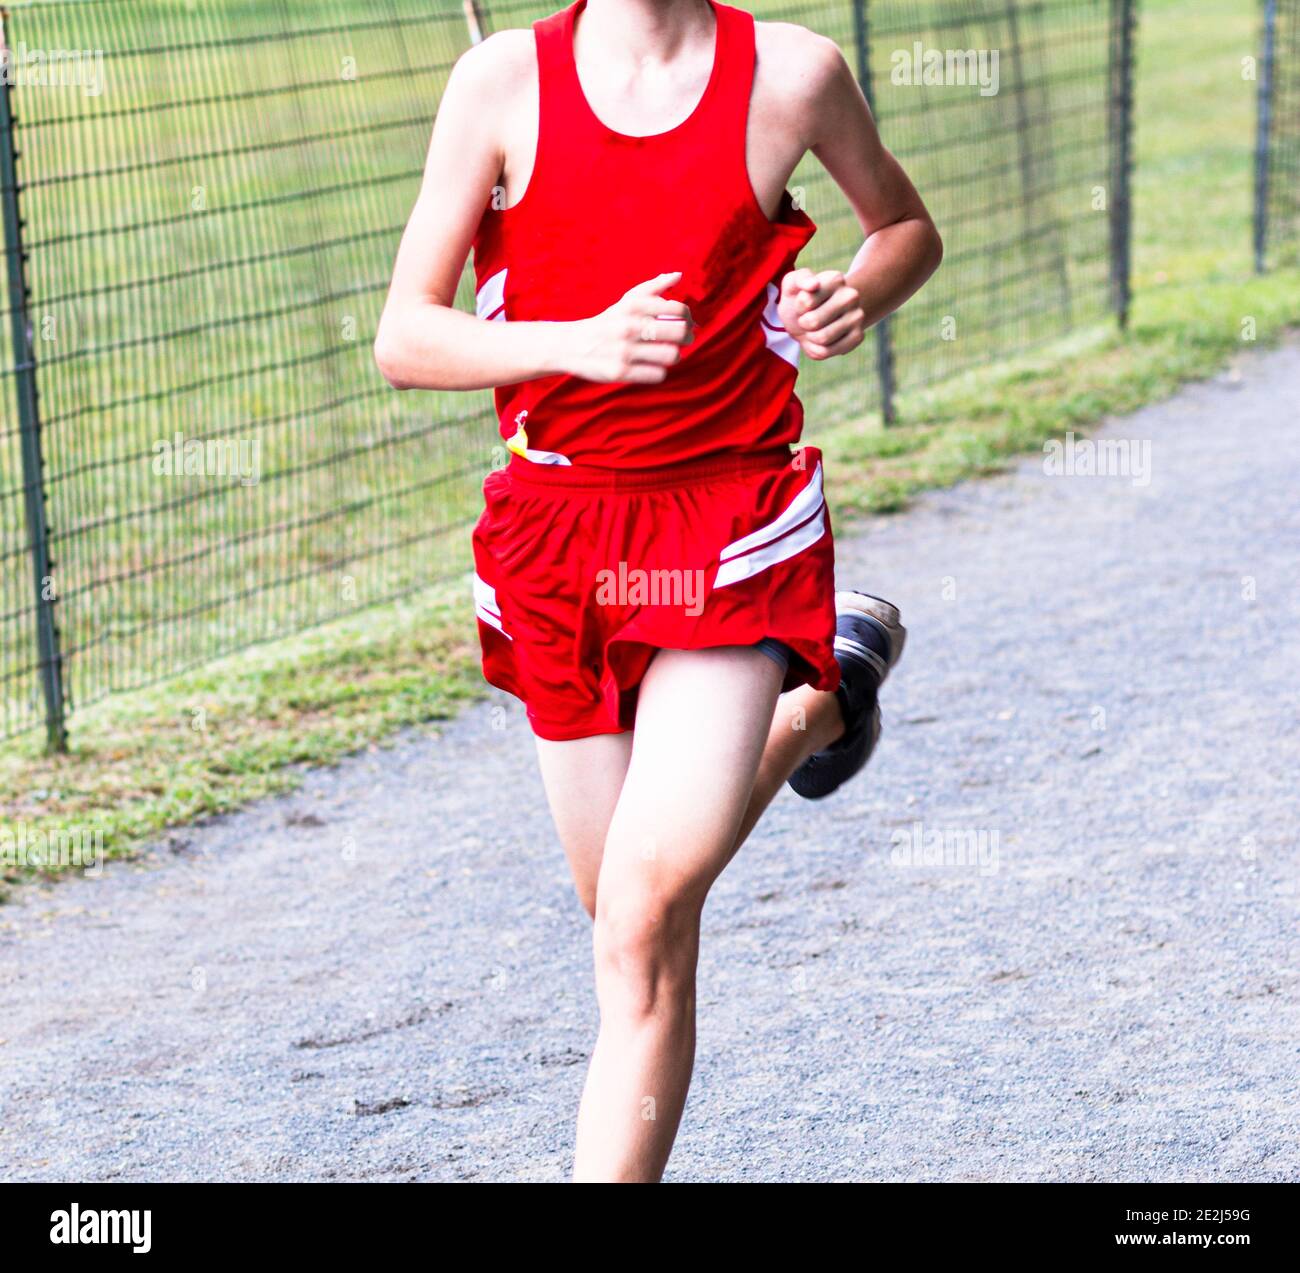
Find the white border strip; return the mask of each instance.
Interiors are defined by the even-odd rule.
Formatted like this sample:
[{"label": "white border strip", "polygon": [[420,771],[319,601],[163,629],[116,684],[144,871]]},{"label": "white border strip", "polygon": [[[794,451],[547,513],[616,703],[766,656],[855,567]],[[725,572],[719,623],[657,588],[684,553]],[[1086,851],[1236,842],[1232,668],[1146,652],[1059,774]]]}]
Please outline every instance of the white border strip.
[{"label": "white border strip", "polygon": [[825,534],[826,526],[824,512],[820,510],[806,526],[771,545],[759,549],[745,556],[730,560],[721,565],[713,585],[715,590],[751,577],[770,567],[795,556],[806,548],[815,543]]},{"label": "white border strip", "polygon": [[513,639],[504,629],[500,611],[496,598],[495,589],[475,573],[473,580],[473,591],[476,615],[480,620],[499,631],[509,639]]},{"label": "white border strip", "polygon": [[720,555],[720,560],[724,562],[770,542],[796,527],[824,506],[822,478],[822,467],[819,461],[807,485],[776,520],[725,547]]},{"label": "white border strip", "polygon": [[486,321],[506,321],[504,297],[507,269],[504,268],[485,280],[481,288],[476,292],[476,316]]}]

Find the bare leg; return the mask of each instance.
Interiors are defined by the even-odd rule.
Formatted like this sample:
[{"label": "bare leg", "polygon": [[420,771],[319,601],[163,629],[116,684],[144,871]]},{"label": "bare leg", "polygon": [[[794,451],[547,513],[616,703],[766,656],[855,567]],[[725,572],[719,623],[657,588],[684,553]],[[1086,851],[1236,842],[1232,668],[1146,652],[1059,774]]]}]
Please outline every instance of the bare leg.
[{"label": "bare leg", "polygon": [[[641,1167],[653,1166],[652,1175],[601,1176],[598,1165],[578,1163],[579,1178],[658,1179],[676,1130],[689,1081],[694,1048],[694,968],[698,942],[698,921],[707,887],[740,847],[786,779],[808,755],[830,744],[844,729],[836,696],[804,687],[777,698],[747,801],[728,851],[695,881],[694,895],[687,889],[671,912],[684,920],[684,931],[672,940],[680,957],[678,969],[689,967],[689,994],[677,1007],[677,1036],[668,1053],[679,1060],[671,1085],[681,1093],[666,1111],[653,1096],[640,1112],[650,1131],[667,1134],[648,1137],[650,1157]],[[593,919],[597,913],[598,881],[611,825],[629,769],[634,737],[631,733],[560,742],[537,739],[539,762],[550,806],[572,873],[579,899]],[[705,708],[691,689],[678,721],[689,727],[701,711],[734,712],[734,703]],[[640,840],[640,852],[653,855],[656,846],[648,834]],[[759,675],[759,699],[772,691]],[[707,777],[712,761],[693,770]],[[715,651],[706,653],[745,655],[748,651]],[[625,822],[634,823],[629,802]],[[771,662],[759,655],[755,667]]]},{"label": "bare leg", "polygon": [[781,674],[773,662],[753,649],[730,647],[689,652],[663,651],[654,659],[641,688],[631,761],[609,829],[599,878],[594,943],[601,1027],[588,1074],[578,1125],[575,1179],[589,1181],[654,1181],[662,1174],[685,1103],[694,1055],[695,976],[700,916],[709,887],[732,856],[772,727]]},{"label": "bare leg", "polygon": [[844,732],[844,723],[838,701],[833,692],[817,691],[805,685],[780,696],[775,711],[749,803],[744,815],[733,849],[733,855],[746,840],[764,811],[790,776],[808,757],[830,745]]},{"label": "bare leg", "polygon": [[623,733],[559,742],[536,739],[541,772],[548,799],[548,803],[571,870],[579,900],[593,919],[596,912],[597,881],[610,822],[624,782],[632,752],[632,733]]},{"label": "bare leg", "polygon": [[[591,917],[595,917],[597,882],[610,821],[624,782],[631,755],[633,734],[627,733],[563,742],[536,740],[542,776],[551,812],[572,873],[580,902]],[[752,792],[732,852],[739,849],[786,780],[807,757],[832,743],[844,730],[836,695],[804,686],[779,696]]]}]

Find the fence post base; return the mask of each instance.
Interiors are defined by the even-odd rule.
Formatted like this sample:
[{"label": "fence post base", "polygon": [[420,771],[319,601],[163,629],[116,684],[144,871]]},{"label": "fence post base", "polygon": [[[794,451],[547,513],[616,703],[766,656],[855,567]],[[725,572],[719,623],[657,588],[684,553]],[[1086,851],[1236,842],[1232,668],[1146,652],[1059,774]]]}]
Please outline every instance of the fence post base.
[{"label": "fence post base", "polygon": [[897,417],[895,400],[894,363],[890,318],[886,317],[875,326],[877,368],[881,386],[882,417],[885,427],[895,424]]}]

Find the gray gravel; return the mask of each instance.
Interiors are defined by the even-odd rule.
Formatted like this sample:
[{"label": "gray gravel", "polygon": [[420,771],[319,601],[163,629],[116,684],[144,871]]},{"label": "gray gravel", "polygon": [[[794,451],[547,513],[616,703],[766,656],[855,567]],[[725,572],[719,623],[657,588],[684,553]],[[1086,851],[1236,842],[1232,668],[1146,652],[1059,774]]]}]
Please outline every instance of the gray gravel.
[{"label": "gray gravel", "polygon": [[[1151,444],[1152,480],[1045,476],[1040,456],[1001,478],[960,486],[840,540],[840,580],[897,598],[912,631],[907,657],[886,692],[886,739],[867,774],[821,806],[785,794],[716,889],[707,912],[701,971],[699,1066],[670,1180],[1294,1180],[1300,1119],[1296,835],[1300,653],[1300,348],[1291,345],[1098,433]],[[309,775],[301,792],[171,838],[138,863],[28,894],[0,911],[0,1175],[5,1179],[281,1179],[561,1180],[567,1173],[574,1115],[594,1026],[588,932],[547,817],[522,712],[500,697],[444,729]],[[985,833],[986,864],[899,865],[891,840],[920,832]]]}]

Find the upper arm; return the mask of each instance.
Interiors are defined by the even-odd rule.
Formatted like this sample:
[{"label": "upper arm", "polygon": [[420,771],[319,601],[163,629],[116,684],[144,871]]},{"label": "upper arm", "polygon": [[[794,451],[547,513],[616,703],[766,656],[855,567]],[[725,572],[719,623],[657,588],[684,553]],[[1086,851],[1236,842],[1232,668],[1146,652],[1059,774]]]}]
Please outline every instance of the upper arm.
[{"label": "upper arm", "polygon": [[797,60],[802,132],[806,147],[812,151],[848,199],[866,235],[911,216],[930,220],[925,205],[900,164],[882,143],[869,108],[853,72],[835,41],[806,31],[806,38],[790,48]]},{"label": "upper arm", "polygon": [[389,299],[451,305],[483,212],[502,173],[505,126],[518,94],[537,79],[533,32],[512,30],[496,34],[466,52],[454,66],[437,112],[420,192],[407,224],[396,258]]}]

